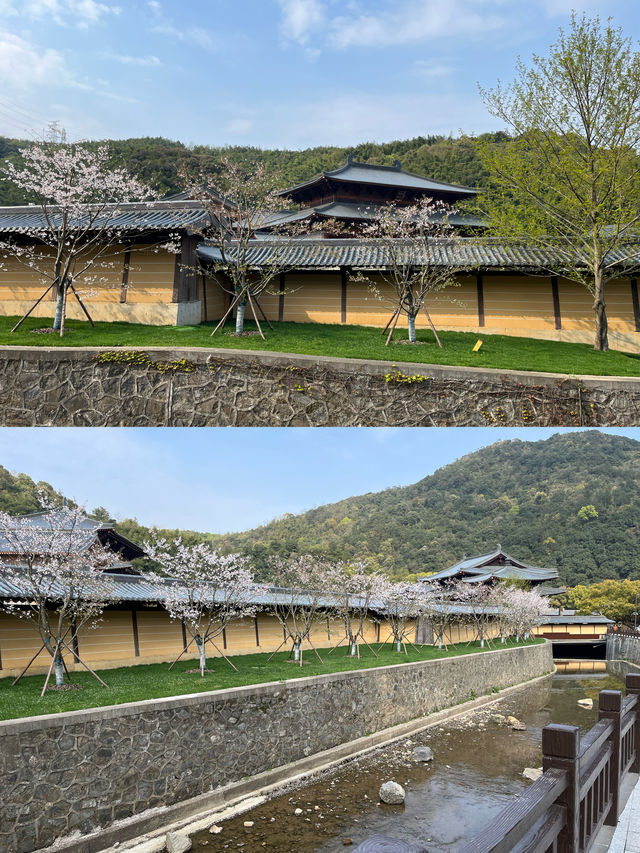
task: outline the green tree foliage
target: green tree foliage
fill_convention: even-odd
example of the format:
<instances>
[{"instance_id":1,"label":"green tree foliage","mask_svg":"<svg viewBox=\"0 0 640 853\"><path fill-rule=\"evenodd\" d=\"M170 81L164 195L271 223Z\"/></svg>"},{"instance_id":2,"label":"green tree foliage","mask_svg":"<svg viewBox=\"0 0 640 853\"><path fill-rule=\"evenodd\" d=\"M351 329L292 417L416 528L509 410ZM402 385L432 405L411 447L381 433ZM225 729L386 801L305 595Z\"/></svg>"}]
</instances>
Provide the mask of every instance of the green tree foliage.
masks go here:
<instances>
[{"instance_id":1,"label":"green tree foliage","mask_svg":"<svg viewBox=\"0 0 640 853\"><path fill-rule=\"evenodd\" d=\"M591 519L598 518L598 512L592 504L587 505L583 506L578 510L577 517L584 521L588 521Z\"/></svg>"},{"instance_id":2,"label":"green tree foliage","mask_svg":"<svg viewBox=\"0 0 640 853\"><path fill-rule=\"evenodd\" d=\"M640 233L640 159L637 152L640 135L640 53L633 50L632 41L609 23L573 14L569 32L562 31L546 56L533 56L529 67L519 60L513 84L481 91L488 110L504 122L512 137L499 145L478 145L491 177L488 190L478 202L498 238L538 245L550 259L549 273L565 276L583 285L593 297L596 350L608 350L605 285L620 276L620 258L627 274L640 267L640 254L636 239Z\"/></svg>"},{"instance_id":3,"label":"green tree foliage","mask_svg":"<svg viewBox=\"0 0 640 853\"><path fill-rule=\"evenodd\" d=\"M280 174L285 185L291 185L307 180L324 170L330 170L344 164L349 153L357 160L390 166L399 158L404 169L431 177L436 180L471 186L486 186L488 172L482 163L473 141L465 137L423 136L381 144L363 143L354 147L319 147L297 151L261 149L252 147L187 146L180 142L161 138L136 138L111 141L112 165L125 168L161 194L170 194L183 190L180 172L215 174L224 158L246 170L257 162L264 163L266 171ZM0 136L0 167L6 157L18 165L19 160L18 149L30 143ZM0 205L18 204L30 200L19 196L11 186L0 182ZM479 138L491 143L501 143L506 134L487 134Z\"/></svg>"},{"instance_id":4,"label":"green tree foliage","mask_svg":"<svg viewBox=\"0 0 640 853\"><path fill-rule=\"evenodd\" d=\"M603 615L617 622L622 622L630 625L634 624L634 612L637 608L640 595L640 580L626 580L607 580L587 586L581 585L568 589L566 594L560 597L558 603L576 610L582 614L598 614Z\"/></svg>"}]
</instances>

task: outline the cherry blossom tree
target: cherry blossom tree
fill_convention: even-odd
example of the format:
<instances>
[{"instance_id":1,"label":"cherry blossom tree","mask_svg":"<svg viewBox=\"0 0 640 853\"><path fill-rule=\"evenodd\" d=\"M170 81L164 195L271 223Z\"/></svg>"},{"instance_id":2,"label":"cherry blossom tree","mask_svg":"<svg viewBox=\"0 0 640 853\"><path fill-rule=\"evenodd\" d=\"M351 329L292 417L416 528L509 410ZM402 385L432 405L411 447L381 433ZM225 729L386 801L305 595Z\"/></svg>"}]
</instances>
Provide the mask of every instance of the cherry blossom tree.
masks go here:
<instances>
[{"instance_id":1,"label":"cherry blossom tree","mask_svg":"<svg viewBox=\"0 0 640 853\"><path fill-rule=\"evenodd\" d=\"M187 545L178 537L171 542L159 537L152 542L145 542L145 549L149 558L156 562L168 577L149 571L146 576L161 587L164 593L162 603L172 618L179 620L185 625L192 638L173 662L170 670L195 642L198 652L201 677L208 671L206 649L208 645L212 646L234 670L238 670L215 642L231 621L255 615L258 607L257 600L264 592L264 587L255 582L246 557L236 554L222 555L205 543Z\"/></svg>"},{"instance_id":2,"label":"cherry blossom tree","mask_svg":"<svg viewBox=\"0 0 640 853\"><path fill-rule=\"evenodd\" d=\"M370 612L371 602L380 598L384 580L380 574L367 572L365 563L358 562L350 565L340 561L330 567L327 578L327 589L334 601L335 614L344 626L344 635L332 651L344 642L348 642L349 656L360 658L360 643L364 643L377 658L376 653L366 640L364 634L365 624Z\"/></svg>"},{"instance_id":3,"label":"cherry blossom tree","mask_svg":"<svg viewBox=\"0 0 640 853\"><path fill-rule=\"evenodd\" d=\"M460 613L458 590L460 584L454 581L450 581L433 586L423 583L423 587L428 587L423 592L421 605L424 615L430 619L434 636L434 640L440 650L447 649L447 634L454 622L458 621Z\"/></svg>"},{"instance_id":4,"label":"cherry blossom tree","mask_svg":"<svg viewBox=\"0 0 640 853\"><path fill-rule=\"evenodd\" d=\"M529 638L534 627L538 626L542 620L548 604L536 589L526 590L515 587L507 587L504 596L511 626L511 633L515 635L516 641L525 640Z\"/></svg>"},{"instance_id":5,"label":"cherry blossom tree","mask_svg":"<svg viewBox=\"0 0 640 853\"><path fill-rule=\"evenodd\" d=\"M57 142L38 142L19 150L23 162L18 167L9 161L0 171L0 178L13 184L33 202L33 214L28 225L12 236L0 241L0 261L11 258L40 277L45 289L36 302L14 327L14 332L52 290L57 298L53 328L64 334L68 298L74 297L93 326L93 322L84 302L84 298L95 294L97 288L107 283L117 255L122 253L123 230L116 225L123 203L151 198L150 190L123 169L110 166L108 146L92 148L82 144L61 144ZM175 244L170 240L166 247L177 251Z\"/></svg>"},{"instance_id":6,"label":"cherry blossom tree","mask_svg":"<svg viewBox=\"0 0 640 853\"><path fill-rule=\"evenodd\" d=\"M427 308L426 299L432 294L457 284L456 274L461 269L448 258L446 250L455 233L447 218L456 211L444 202L425 198L413 205L403 206L391 204L380 207L370 222L362 227L362 235L376 241L381 251L383 269L375 274L361 271L353 275L352 279L366 284L377 299L388 302L394 310L383 332L389 331L386 342L388 346L401 314L407 317L409 343L416 343L415 325L418 314L423 310L440 347L442 345ZM380 281L387 286L381 290Z\"/></svg>"},{"instance_id":7,"label":"cherry blossom tree","mask_svg":"<svg viewBox=\"0 0 640 853\"><path fill-rule=\"evenodd\" d=\"M283 628L283 640L270 656L269 660L284 646L291 643L290 659L303 666L303 645L305 641L311 646L319 660L324 663L310 636L314 624L326 609L335 607L335 599L328 591L332 568L329 562L321 558L310 555L301 555L288 560L278 557L273 557L270 562L270 573L275 585L270 590L272 598L271 604L274 613Z\"/></svg>"},{"instance_id":8,"label":"cherry blossom tree","mask_svg":"<svg viewBox=\"0 0 640 853\"><path fill-rule=\"evenodd\" d=\"M492 598L492 587L484 584L478 584L460 583L458 589L458 601L468 609L467 618L474 631L474 640L480 641L480 647L484 649L486 641L490 642L490 629L495 620L495 613Z\"/></svg>"},{"instance_id":9,"label":"cherry blossom tree","mask_svg":"<svg viewBox=\"0 0 640 853\"><path fill-rule=\"evenodd\" d=\"M15 518L0 510L0 576L16 593L0 603L4 612L30 622L40 635L41 646L12 684L19 681L43 650L50 655L51 661L41 694L46 691L53 669L56 688L65 688L64 675L67 670L66 659L70 655L106 687L105 683L83 660L73 645L80 628L93 626L99 619L105 607L114 602L113 588L104 572L113 565L116 559L113 552L97 540L94 527L86 525L87 516L83 508L66 506L56 507L41 493L42 512Z\"/></svg>"},{"instance_id":10,"label":"cherry blossom tree","mask_svg":"<svg viewBox=\"0 0 640 853\"><path fill-rule=\"evenodd\" d=\"M248 172L225 158L221 159L219 172L213 175L201 174L191 182L188 191L191 197L199 199L209 214L210 224L203 233L208 246L216 250L216 258L207 260L200 271L213 278L222 289L230 295L230 305L211 334L215 334L224 324L228 316L236 309L235 335L243 335L246 307L250 308L260 335L265 338L258 317L259 311L267 325L271 326L260 304L260 296L271 289L280 274L292 268L289 250L294 239L304 232L304 225L290 222L279 224L279 217L285 201L276 189L277 175L269 174L262 163L257 164ZM254 251L262 246L267 249L259 264L252 260ZM215 184L221 195L210 190L211 184Z\"/></svg>"},{"instance_id":11,"label":"cherry blossom tree","mask_svg":"<svg viewBox=\"0 0 640 853\"><path fill-rule=\"evenodd\" d=\"M394 582L385 578L381 580L377 591L385 618L389 624L390 630L388 639L392 637L396 645L396 651L400 653L403 649L407 655L406 641L416 648L408 637L409 623L419 615L422 605L424 594L424 590L421 583L414 584L407 582Z\"/></svg>"}]
</instances>

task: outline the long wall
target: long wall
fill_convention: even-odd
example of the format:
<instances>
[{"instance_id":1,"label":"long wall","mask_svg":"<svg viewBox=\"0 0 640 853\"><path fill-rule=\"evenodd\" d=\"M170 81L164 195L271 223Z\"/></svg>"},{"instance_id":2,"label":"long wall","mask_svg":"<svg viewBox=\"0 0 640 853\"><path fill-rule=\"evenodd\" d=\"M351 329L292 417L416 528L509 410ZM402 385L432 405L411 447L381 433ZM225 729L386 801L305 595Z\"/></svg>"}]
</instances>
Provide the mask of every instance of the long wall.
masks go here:
<instances>
[{"instance_id":1,"label":"long wall","mask_svg":"<svg viewBox=\"0 0 640 853\"><path fill-rule=\"evenodd\" d=\"M606 656L607 660L622 660L629 661L633 663L640 664L640 635L625 634L623 631L616 633L608 633L606 641Z\"/></svg>"},{"instance_id":2,"label":"long wall","mask_svg":"<svg viewBox=\"0 0 640 853\"><path fill-rule=\"evenodd\" d=\"M268 684L0 723L0 849L12 853L30 853L74 832L87 833L151 808L176 803L380 730L490 692L537 677L553 670L551 643L538 645Z\"/></svg>"},{"instance_id":3,"label":"long wall","mask_svg":"<svg viewBox=\"0 0 640 853\"><path fill-rule=\"evenodd\" d=\"M563 341L592 343L594 334L593 299L585 288L574 282L561 278L513 273L487 273L459 276L457 286L447 288L427 298L427 307L436 327L445 330L511 335ZM270 320L323 323L342 323L385 327L394 309L390 286L378 279L376 295L367 284L350 281L342 272L316 272L292 271L259 300ZM620 279L606 284L606 300L611 348L640 353L640 314L636 279ZM217 300L213 297L217 286L212 281L207 289L206 319L213 320L221 317L220 287ZM426 316L421 313L415 323L420 330L430 328ZM399 324L406 326L406 319Z\"/></svg>"}]
</instances>

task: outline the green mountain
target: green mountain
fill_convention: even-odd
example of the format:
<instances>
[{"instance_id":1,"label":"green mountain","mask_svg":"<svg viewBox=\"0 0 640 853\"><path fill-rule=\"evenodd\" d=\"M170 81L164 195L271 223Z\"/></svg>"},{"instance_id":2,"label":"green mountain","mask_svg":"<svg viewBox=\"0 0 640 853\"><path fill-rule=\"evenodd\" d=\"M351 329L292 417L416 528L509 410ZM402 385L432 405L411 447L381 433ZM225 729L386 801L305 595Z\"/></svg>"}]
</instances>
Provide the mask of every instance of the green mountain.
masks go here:
<instances>
[{"instance_id":1,"label":"green mountain","mask_svg":"<svg viewBox=\"0 0 640 853\"><path fill-rule=\"evenodd\" d=\"M194 174L202 170L214 176L222 156L246 167L262 161L270 172L278 174L278 182L282 187L306 180L322 171L335 168L345 162L349 153L358 161L389 165L399 158L403 168L436 179L470 186L485 186L487 177L473 141L464 137L422 136L407 140L399 140L381 144L367 142L353 147L318 147L301 150L276 150L242 147L186 146L181 142L160 138L137 138L109 141L115 164L124 166L154 187L160 195L181 191L180 171L185 168ZM27 146L30 142L0 137L0 168L4 159L19 162L19 148ZM17 204L26 201L12 185L0 180L0 205ZM483 136L498 143L506 137L502 132Z\"/></svg>"},{"instance_id":2,"label":"green mountain","mask_svg":"<svg viewBox=\"0 0 640 853\"><path fill-rule=\"evenodd\" d=\"M413 485L354 497L295 516L289 515L247 532L222 536L218 543L221 548L252 553L258 567L264 567L269 553L324 553L333 558L364 558L394 577L443 569L468 555L490 552L499 543L513 556L540 566L558 567L563 582L571 586L611 578L640 579L640 442L628 438L589 431L555 435L544 442L502 441L461 458Z\"/></svg>"},{"instance_id":3,"label":"green mountain","mask_svg":"<svg viewBox=\"0 0 640 853\"><path fill-rule=\"evenodd\" d=\"M157 531L170 538L181 532L187 542L206 541L225 551L240 551L252 555L258 575L267 580L268 557L273 554L316 553L335 559L364 558L393 577L440 570L468 555L491 551L499 541L507 552L532 564L558 568L563 582L570 586L608 579L640 579L640 441L593 431L577 431L535 442L512 440L499 442L457 460L410 486L354 497L297 515L287 515L252 531L221 536L193 531ZM37 509L37 486L27 475L13 475L0 466L0 508L15 514ZM139 543L148 537L150 530L131 518L117 523L120 532ZM107 519L109 511L98 507L93 513ZM49 484L37 484L59 497Z\"/></svg>"}]
</instances>

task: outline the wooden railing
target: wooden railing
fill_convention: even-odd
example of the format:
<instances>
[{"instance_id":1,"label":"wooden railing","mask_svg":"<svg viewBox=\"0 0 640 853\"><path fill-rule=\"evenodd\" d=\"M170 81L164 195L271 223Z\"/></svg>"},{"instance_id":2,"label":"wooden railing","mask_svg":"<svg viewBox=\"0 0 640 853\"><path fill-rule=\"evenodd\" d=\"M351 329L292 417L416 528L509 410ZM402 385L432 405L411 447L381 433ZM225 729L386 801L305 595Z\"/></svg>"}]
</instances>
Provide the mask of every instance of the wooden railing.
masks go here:
<instances>
[{"instance_id":1,"label":"wooden railing","mask_svg":"<svg viewBox=\"0 0 640 853\"><path fill-rule=\"evenodd\" d=\"M457 853L588 853L600 828L605 824L616 826L620 812L620 787L628 771L640 772L640 674L627 674L625 699L620 691L604 690L599 693L599 722L581 739L579 727L555 724L547 725L542 732L543 774L525 793L502 811L490 826L459 848ZM377 836L360 845L354 853L377 849L389 853L409 849L408 845L400 842L394 847L394 839ZM419 845L412 850L421 851Z\"/></svg>"}]
</instances>

